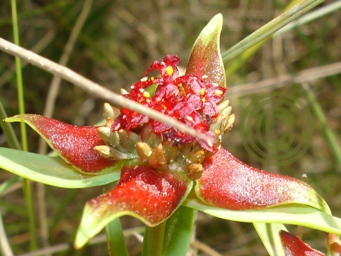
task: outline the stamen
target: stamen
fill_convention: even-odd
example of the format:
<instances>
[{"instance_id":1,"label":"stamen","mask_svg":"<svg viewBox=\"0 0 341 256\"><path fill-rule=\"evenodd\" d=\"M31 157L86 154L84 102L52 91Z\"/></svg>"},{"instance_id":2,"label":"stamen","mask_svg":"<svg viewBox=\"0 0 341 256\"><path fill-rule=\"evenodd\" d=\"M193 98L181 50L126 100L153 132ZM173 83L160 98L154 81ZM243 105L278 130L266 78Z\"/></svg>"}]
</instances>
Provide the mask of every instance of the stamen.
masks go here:
<instances>
[{"instance_id":1,"label":"stamen","mask_svg":"<svg viewBox=\"0 0 341 256\"><path fill-rule=\"evenodd\" d=\"M223 94L224 93L220 90L215 90L215 94L218 96Z\"/></svg>"},{"instance_id":2,"label":"stamen","mask_svg":"<svg viewBox=\"0 0 341 256\"><path fill-rule=\"evenodd\" d=\"M143 95L144 97L148 99L149 97L150 99L150 95L149 92L145 91L144 90Z\"/></svg>"},{"instance_id":3,"label":"stamen","mask_svg":"<svg viewBox=\"0 0 341 256\"><path fill-rule=\"evenodd\" d=\"M202 88L200 90L200 94L202 97L205 93L205 90L206 89Z\"/></svg>"},{"instance_id":4,"label":"stamen","mask_svg":"<svg viewBox=\"0 0 341 256\"><path fill-rule=\"evenodd\" d=\"M166 71L167 75L169 76L173 75L174 71L174 70L171 66L167 66Z\"/></svg>"},{"instance_id":5,"label":"stamen","mask_svg":"<svg viewBox=\"0 0 341 256\"><path fill-rule=\"evenodd\" d=\"M141 82L145 82L148 81L148 77L144 77L140 79Z\"/></svg>"}]
</instances>

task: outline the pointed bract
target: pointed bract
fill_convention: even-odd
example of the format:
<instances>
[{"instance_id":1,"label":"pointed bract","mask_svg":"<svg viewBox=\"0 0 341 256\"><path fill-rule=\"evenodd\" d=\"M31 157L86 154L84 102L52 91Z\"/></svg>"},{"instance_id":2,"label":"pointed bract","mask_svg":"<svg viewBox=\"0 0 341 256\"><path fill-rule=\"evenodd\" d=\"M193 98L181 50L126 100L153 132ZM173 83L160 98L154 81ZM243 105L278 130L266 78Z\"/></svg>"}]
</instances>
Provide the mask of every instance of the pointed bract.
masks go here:
<instances>
[{"instance_id":1,"label":"pointed bract","mask_svg":"<svg viewBox=\"0 0 341 256\"><path fill-rule=\"evenodd\" d=\"M281 232L280 230L280 236L285 252L287 256L321 256L326 255L312 248L294 235L288 232L282 230Z\"/></svg>"},{"instance_id":2,"label":"pointed bract","mask_svg":"<svg viewBox=\"0 0 341 256\"><path fill-rule=\"evenodd\" d=\"M211 20L205 27L200 34L196 40L191 52L187 68L186 74L191 74L211 83L216 84L223 87L226 87L225 75L225 71L220 51L220 35L222 28L223 18L221 14L218 14L211 19Z\"/></svg>"},{"instance_id":3,"label":"pointed bract","mask_svg":"<svg viewBox=\"0 0 341 256\"><path fill-rule=\"evenodd\" d=\"M121 178L115 188L108 192L98 197L87 202L83 214L82 220L77 235L75 244L77 248L81 247L91 238L95 235L112 220L123 215L130 215L136 217L149 226L155 226L164 221L175 211L186 197L192 187L192 181L188 179L185 175L163 171L159 171L156 169L145 166L130 166L122 169Z\"/></svg>"},{"instance_id":4,"label":"pointed bract","mask_svg":"<svg viewBox=\"0 0 341 256\"><path fill-rule=\"evenodd\" d=\"M108 169L114 165L115 161L103 158L100 154L93 149L96 146L102 145L104 144L98 133L97 128L93 126L76 126L68 124L49 118L40 115L30 114L24 114L22 115L18 115L6 119L7 122L11 122L22 121L26 123L42 136L52 149L56 151L66 161L79 171L89 174L97 173Z\"/></svg>"},{"instance_id":5,"label":"pointed bract","mask_svg":"<svg viewBox=\"0 0 341 256\"><path fill-rule=\"evenodd\" d=\"M222 148L203 162L204 171L196 186L196 193L199 198L208 203L225 209L238 210L254 209L281 205L284 204L301 204L308 205L329 213L329 208L323 199L307 184L299 180L287 176L265 172L249 166L241 162L226 150Z\"/></svg>"}]
</instances>

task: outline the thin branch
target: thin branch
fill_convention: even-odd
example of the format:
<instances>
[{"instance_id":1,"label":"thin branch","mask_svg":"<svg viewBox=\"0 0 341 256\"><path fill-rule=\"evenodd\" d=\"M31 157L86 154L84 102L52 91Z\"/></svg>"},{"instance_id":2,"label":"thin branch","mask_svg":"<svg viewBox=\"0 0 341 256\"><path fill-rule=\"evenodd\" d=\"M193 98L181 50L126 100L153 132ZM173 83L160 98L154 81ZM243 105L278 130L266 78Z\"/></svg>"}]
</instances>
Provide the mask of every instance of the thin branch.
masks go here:
<instances>
[{"instance_id":1,"label":"thin branch","mask_svg":"<svg viewBox=\"0 0 341 256\"><path fill-rule=\"evenodd\" d=\"M120 106L142 114L175 128L187 134L198 138L205 141L211 142L214 139L200 133L175 119L169 117L157 111L144 106L132 100L130 100L103 87L78 74L70 69L60 65L41 56L14 44L1 38L0 39L0 49L12 55L17 56L46 71L60 77L81 88L91 94L105 100L110 103L119 105Z\"/></svg>"},{"instance_id":2,"label":"thin branch","mask_svg":"<svg viewBox=\"0 0 341 256\"><path fill-rule=\"evenodd\" d=\"M329 76L341 73L341 61L336 63L330 64L304 70L296 74L292 74L284 75L278 77L266 79L258 82L250 83L241 85L237 85L227 89L226 93L228 97L234 96L235 97L248 95L258 93L266 92L278 89L292 84L312 81Z\"/></svg>"},{"instance_id":3,"label":"thin branch","mask_svg":"<svg viewBox=\"0 0 341 256\"><path fill-rule=\"evenodd\" d=\"M53 253L64 252L68 250L72 250L72 245L68 243L61 243L59 244L54 245L47 247L49 248L40 249L35 251L22 254L18 255L21 256L42 256L44 255ZM145 227L141 226L133 228L124 230L123 233L125 237L135 236L137 232L138 233L143 233L145 229ZM104 244L105 243L107 239L105 234L101 234L96 236L89 241L88 246L100 244Z\"/></svg>"}]
</instances>

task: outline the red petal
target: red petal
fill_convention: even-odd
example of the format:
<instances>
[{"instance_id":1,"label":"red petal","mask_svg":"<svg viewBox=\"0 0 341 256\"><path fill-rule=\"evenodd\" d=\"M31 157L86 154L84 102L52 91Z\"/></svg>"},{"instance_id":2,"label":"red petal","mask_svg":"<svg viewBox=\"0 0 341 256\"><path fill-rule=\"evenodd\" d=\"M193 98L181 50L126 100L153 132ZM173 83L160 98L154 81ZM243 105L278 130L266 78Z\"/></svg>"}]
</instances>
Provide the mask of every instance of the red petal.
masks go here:
<instances>
[{"instance_id":1,"label":"red petal","mask_svg":"<svg viewBox=\"0 0 341 256\"><path fill-rule=\"evenodd\" d=\"M282 230L281 232L280 230L280 235L283 246L285 250L286 255L291 256L320 256L324 255L324 254L312 248L294 235Z\"/></svg>"},{"instance_id":2,"label":"red petal","mask_svg":"<svg viewBox=\"0 0 341 256\"><path fill-rule=\"evenodd\" d=\"M324 200L307 184L294 178L272 173L268 173L249 166L243 163L233 156L226 150L221 148L213 155L205 160L203 164L204 170L202 177L198 181L196 189L197 195L205 201L216 206L227 209L239 210L263 208L270 206L275 206L281 204L296 203L309 205L319 209L325 206Z\"/></svg>"},{"instance_id":3,"label":"red petal","mask_svg":"<svg viewBox=\"0 0 341 256\"><path fill-rule=\"evenodd\" d=\"M12 118L16 118L19 120L24 121L40 134L54 150L56 150L60 155L63 158L77 169L86 173L94 173L99 172L114 165L114 161L103 158L100 154L93 149L96 146L104 144L99 135L96 127L90 126L86 126L80 127L64 123L53 119L38 115L28 114L23 115L18 115Z\"/></svg>"}]
</instances>

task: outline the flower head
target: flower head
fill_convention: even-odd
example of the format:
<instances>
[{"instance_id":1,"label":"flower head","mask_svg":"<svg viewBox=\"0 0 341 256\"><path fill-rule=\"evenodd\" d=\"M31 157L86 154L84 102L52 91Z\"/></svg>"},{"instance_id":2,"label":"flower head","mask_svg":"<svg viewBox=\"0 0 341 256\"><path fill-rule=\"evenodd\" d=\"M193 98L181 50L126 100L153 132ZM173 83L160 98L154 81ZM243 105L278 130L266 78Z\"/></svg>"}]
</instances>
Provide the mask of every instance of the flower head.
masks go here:
<instances>
[{"instance_id":1,"label":"flower head","mask_svg":"<svg viewBox=\"0 0 341 256\"><path fill-rule=\"evenodd\" d=\"M223 62L219 50L219 39L222 22L222 15L217 15L205 28L197 40L192 50L186 74L180 77L178 69L179 58L174 55L168 55L160 62L156 61L149 67L140 80L131 87L130 91L121 91L123 96L162 113L168 117L178 120L200 132L217 138L214 145L197 139L161 122L126 108L116 109L107 104L104 105L106 124L100 127L76 127L44 117L35 115L20 115L7 119L7 121L24 121L44 137L55 151L72 166L83 173L94 175L101 175L103 171L108 172L120 171L121 176L116 187L86 203L80 227L77 234L76 246L81 247L112 220L123 215L130 215L136 217L149 226L155 226L168 219L181 204L210 213L212 209L217 211L228 210L237 215L234 211L258 210L292 204L308 206L329 213L329 209L324 200L306 183L283 175L268 173L246 165L233 156L220 145L221 136L232 127L234 116L227 100L223 100L225 92L225 79ZM155 71L159 72L159 76L148 76Z\"/></svg>"},{"instance_id":2,"label":"flower head","mask_svg":"<svg viewBox=\"0 0 341 256\"><path fill-rule=\"evenodd\" d=\"M222 101L226 90L225 88L204 80L205 76L200 77L190 74L179 76L178 64L180 60L176 55L168 55L163 58L162 62L155 61L147 70L139 81L132 86L129 92L123 90L122 95L141 104L158 111L170 117L178 120L200 132L214 137L214 131L210 131L210 126L218 115L218 108L217 104ZM184 133L170 126L164 124L139 113L125 108L120 108L121 114L116 118L110 129L115 132L121 129L128 130L143 129L144 126L150 125L153 133L159 135L163 141L170 140L174 143L193 143L197 139ZM216 148L199 141L207 150L214 151ZM159 76L147 76L154 71L159 72Z\"/></svg>"}]
</instances>

